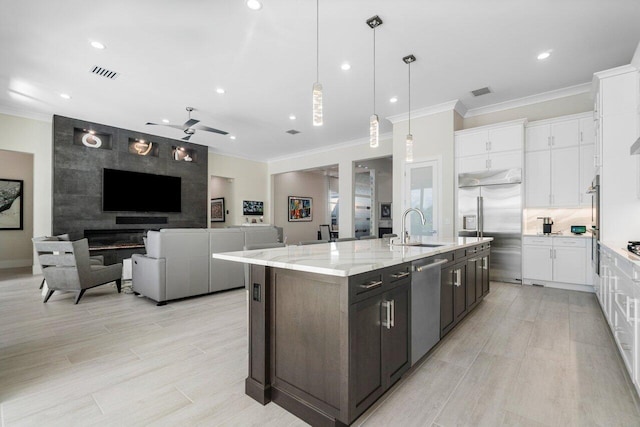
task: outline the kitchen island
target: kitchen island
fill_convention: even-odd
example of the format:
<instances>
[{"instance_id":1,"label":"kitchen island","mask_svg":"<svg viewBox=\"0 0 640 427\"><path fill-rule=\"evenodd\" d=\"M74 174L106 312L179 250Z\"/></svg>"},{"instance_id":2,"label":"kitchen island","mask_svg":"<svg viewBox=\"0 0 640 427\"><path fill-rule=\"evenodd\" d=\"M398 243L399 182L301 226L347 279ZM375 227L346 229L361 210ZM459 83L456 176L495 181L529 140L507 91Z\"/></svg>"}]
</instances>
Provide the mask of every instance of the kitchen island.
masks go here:
<instances>
[{"instance_id":1,"label":"kitchen island","mask_svg":"<svg viewBox=\"0 0 640 427\"><path fill-rule=\"evenodd\" d=\"M442 269L440 304L440 332L442 337L475 306L489 290L489 251L491 238L459 238L452 241L423 240L420 246L390 245L388 239L366 240L214 254L213 258L250 264L249 309L249 369L245 392L263 405L273 401L312 425L349 425L378 399L411 367L411 315L412 263L433 257Z\"/></svg>"}]
</instances>

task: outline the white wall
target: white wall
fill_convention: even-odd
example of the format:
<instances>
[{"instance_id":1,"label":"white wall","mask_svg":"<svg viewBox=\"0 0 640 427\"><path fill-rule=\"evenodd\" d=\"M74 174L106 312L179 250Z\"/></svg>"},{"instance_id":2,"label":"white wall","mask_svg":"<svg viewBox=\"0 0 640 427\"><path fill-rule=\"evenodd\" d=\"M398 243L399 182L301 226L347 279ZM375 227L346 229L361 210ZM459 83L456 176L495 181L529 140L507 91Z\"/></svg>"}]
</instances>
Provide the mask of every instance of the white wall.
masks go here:
<instances>
[{"instance_id":1,"label":"white wall","mask_svg":"<svg viewBox=\"0 0 640 427\"><path fill-rule=\"evenodd\" d=\"M526 118L530 121L542 120L561 116L586 112L593 110L593 100L590 92L579 94L560 98L496 112L470 117L464 118L462 128L465 129L502 122L519 119Z\"/></svg>"},{"instance_id":2,"label":"white wall","mask_svg":"<svg viewBox=\"0 0 640 427\"><path fill-rule=\"evenodd\" d=\"M242 204L243 200L263 201L265 205L264 223L270 223L270 185L267 172L267 164L265 163L221 155L209 152L208 162L209 176L217 176L226 177L233 180L232 204L229 205L230 214L225 223L228 225L236 225L244 223L247 218L251 219L256 218L242 216ZM210 221L210 211L208 215ZM211 188L208 193L211 194Z\"/></svg>"},{"instance_id":3,"label":"white wall","mask_svg":"<svg viewBox=\"0 0 640 427\"><path fill-rule=\"evenodd\" d=\"M230 221L232 212L231 208L235 206L233 199L233 179L225 177L211 176L210 179L210 190L209 194L211 199L218 198L224 198L224 210L229 212L225 214L225 222L209 222L209 228L223 228L231 224ZM209 220L212 212L209 209Z\"/></svg>"},{"instance_id":4,"label":"white wall","mask_svg":"<svg viewBox=\"0 0 640 427\"><path fill-rule=\"evenodd\" d=\"M382 135L378 148L369 148L368 139L352 142L303 153L287 158L268 162L268 173L273 184L273 176L281 173L323 167L338 164L339 168L339 190L340 200L349 200L349 203L340 203L339 212L340 220L339 237L352 237L354 233L354 211L353 207L354 181L354 162L357 161L389 156L393 154L393 139L389 136Z\"/></svg>"},{"instance_id":5,"label":"white wall","mask_svg":"<svg viewBox=\"0 0 640 427\"><path fill-rule=\"evenodd\" d=\"M330 219L328 213L328 191L329 181L327 177L317 173L305 172L289 172L274 176L274 197L272 201L274 208L274 225L278 226L283 228L283 235L287 244L296 244L301 241L316 240L320 224L330 224ZM312 221L288 222L288 196L312 197Z\"/></svg>"},{"instance_id":6,"label":"white wall","mask_svg":"<svg viewBox=\"0 0 640 427\"><path fill-rule=\"evenodd\" d=\"M435 229L438 230L438 237L445 239L453 238L454 230L454 141L454 109L412 119L411 124L411 129L414 140L414 163L429 160L438 160L440 173L440 211L439 224L434 224ZM393 137L393 229L396 234L401 234L401 214L407 207L405 199L405 140L408 129L408 122L405 120L394 124Z\"/></svg>"},{"instance_id":7,"label":"white wall","mask_svg":"<svg viewBox=\"0 0 640 427\"><path fill-rule=\"evenodd\" d=\"M51 235L52 227L52 138L52 123L38 120L13 116L0 113L0 149L33 154L34 171L33 176L33 236ZM34 261L33 266L34 273L38 273L40 269L38 263Z\"/></svg>"},{"instance_id":8,"label":"white wall","mask_svg":"<svg viewBox=\"0 0 640 427\"><path fill-rule=\"evenodd\" d=\"M0 268L28 267L33 265L33 252L31 239L33 235L33 154L12 151L0 150L0 178L23 180L22 212L23 218L23 230L0 230Z\"/></svg>"}]
</instances>

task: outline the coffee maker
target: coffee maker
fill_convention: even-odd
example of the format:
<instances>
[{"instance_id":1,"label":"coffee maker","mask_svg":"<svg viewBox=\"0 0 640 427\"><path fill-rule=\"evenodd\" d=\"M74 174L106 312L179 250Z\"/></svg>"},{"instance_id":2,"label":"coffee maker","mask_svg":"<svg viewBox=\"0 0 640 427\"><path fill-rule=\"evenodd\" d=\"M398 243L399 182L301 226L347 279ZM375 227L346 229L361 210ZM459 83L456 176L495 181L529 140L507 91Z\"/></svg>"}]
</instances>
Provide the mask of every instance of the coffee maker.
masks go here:
<instances>
[{"instance_id":1,"label":"coffee maker","mask_svg":"<svg viewBox=\"0 0 640 427\"><path fill-rule=\"evenodd\" d=\"M543 220L543 234L547 235L552 233L552 226L554 223L551 217L539 217L537 218Z\"/></svg>"}]
</instances>

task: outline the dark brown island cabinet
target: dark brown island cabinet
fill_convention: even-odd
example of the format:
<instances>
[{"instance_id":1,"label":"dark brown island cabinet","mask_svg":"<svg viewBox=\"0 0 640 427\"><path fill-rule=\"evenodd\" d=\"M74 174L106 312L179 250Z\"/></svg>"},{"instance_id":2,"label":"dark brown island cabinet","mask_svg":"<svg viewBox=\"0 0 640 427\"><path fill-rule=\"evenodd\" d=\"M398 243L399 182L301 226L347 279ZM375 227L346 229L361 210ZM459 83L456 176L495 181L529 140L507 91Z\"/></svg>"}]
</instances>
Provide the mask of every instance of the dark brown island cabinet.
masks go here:
<instances>
[{"instance_id":1,"label":"dark brown island cabinet","mask_svg":"<svg viewBox=\"0 0 640 427\"><path fill-rule=\"evenodd\" d=\"M490 242L484 244L439 255L440 258L447 258L447 263L443 265L441 273L441 285L440 322L441 338L457 325L482 299L490 290L489 280L490 264Z\"/></svg>"},{"instance_id":2,"label":"dark brown island cabinet","mask_svg":"<svg viewBox=\"0 0 640 427\"><path fill-rule=\"evenodd\" d=\"M314 426L338 426L349 425L389 389L411 366L411 262L401 264L349 277L341 277L255 265L251 265L251 283L249 309L249 374L246 380L246 393L263 404L273 401ZM434 255L438 258L447 257L447 263L442 266L441 301L442 336L450 330L489 292L489 243Z\"/></svg>"}]
</instances>

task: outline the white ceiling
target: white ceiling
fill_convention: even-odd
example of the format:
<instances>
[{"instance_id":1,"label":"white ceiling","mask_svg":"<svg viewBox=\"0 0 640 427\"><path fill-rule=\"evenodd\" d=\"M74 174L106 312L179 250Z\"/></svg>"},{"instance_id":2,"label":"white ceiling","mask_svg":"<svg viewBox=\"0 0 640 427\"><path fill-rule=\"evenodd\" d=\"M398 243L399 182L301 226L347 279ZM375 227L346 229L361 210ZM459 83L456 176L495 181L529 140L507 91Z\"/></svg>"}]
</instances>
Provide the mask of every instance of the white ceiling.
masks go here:
<instances>
[{"instance_id":1,"label":"white ceiling","mask_svg":"<svg viewBox=\"0 0 640 427\"><path fill-rule=\"evenodd\" d=\"M214 151L259 160L265 160L368 136L368 117L373 111L372 82L373 31L364 22L377 13L385 23L376 30L377 56L376 112L382 118L407 112L407 66L400 58L413 52L418 61L412 65L412 110L458 99L470 109L588 82L594 72L629 63L640 38L640 2L629 0L320 0L320 81L324 87L325 126L314 128L311 122L311 88L316 78L315 23L315 0L265 0L261 11L248 10L244 0L123 1L63 0L0 0L0 110L35 115L63 115L173 138L185 136L177 129L144 126L147 121L159 122L164 118L181 125L187 118L186 105L198 109L193 114L202 124L231 132L237 139L199 131L190 141L212 147ZM122 73L113 81L88 73L94 64ZM469 91L488 85L495 93L474 99ZM553 48L552 57L543 62L536 60L537 53ZM88 41L97 39L107 45L106 50L95 50ZM380 131L391 132L391 124L384 119ZM353 66L347 73L339 68L344 60ZM284 132L293 128L302 132L294 137ZM72 100L60 99L59 93L70 93ZM227 93L218 96L216 87L223 87ZM396 104L388 103L391 96L400 98Z\"/></svg>"}]
</instances>

